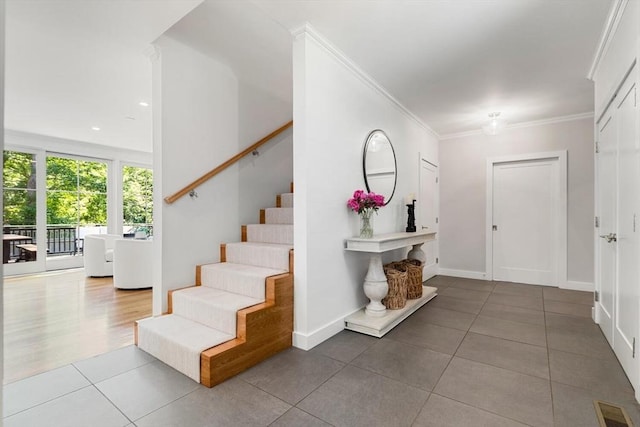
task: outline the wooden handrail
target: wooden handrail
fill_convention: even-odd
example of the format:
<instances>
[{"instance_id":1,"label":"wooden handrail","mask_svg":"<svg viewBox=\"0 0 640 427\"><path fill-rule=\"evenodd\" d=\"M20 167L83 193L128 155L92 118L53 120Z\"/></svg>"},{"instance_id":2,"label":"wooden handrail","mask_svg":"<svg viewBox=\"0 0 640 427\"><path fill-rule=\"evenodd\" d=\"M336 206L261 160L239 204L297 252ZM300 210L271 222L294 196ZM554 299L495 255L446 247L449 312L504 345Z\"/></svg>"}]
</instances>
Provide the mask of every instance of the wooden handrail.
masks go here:
<instances>
[{"instance_id":1,"label":"wooden handrail","mask_svg":"<svg viewBox=\"0 0 640 427\"><path fill-rule=\"evenodd\" d=\"M293 126L293 121L290 121L250 146L207 173L189 184L175 193L163 199L169 204L173 203L183 196L189 193L193 190L236 162L246 155L252 152L276 136Z\"/></svg>"}]
</instances>

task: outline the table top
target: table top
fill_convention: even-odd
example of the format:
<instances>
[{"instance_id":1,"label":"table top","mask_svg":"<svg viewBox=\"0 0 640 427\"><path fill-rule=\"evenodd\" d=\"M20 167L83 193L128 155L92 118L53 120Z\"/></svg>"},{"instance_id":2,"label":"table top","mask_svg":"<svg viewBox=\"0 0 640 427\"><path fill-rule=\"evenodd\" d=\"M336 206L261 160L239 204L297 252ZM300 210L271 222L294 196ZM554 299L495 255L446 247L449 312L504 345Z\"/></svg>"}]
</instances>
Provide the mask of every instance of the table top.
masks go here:
<instances>
[{"instance_id":1,"label":"table top","mask_svg":"<svg viewBox=\"0 0 640 427\"><path fill-rule=\"evenodd\" d=\"M435 240L436 232L422 230L414 232L404 232L375 235L371 238L362 238L356 237L345 239L345 250L355 251L379 253L427 242L431 240Z\"/></svg>"}]
</instances>

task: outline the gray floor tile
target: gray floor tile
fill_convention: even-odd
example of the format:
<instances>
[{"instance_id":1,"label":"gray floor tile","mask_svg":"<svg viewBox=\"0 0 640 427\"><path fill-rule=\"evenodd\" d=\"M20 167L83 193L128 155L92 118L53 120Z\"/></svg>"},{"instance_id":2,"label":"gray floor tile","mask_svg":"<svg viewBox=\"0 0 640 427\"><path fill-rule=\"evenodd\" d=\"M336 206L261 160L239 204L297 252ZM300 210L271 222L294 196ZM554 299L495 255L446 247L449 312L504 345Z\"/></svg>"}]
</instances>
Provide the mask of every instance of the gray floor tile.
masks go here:
<instances>
[{"instance_id":1,"label":"gray floor tile","mask_svg":"<svg viewBox=\"0 0 640 427\"><path fill-rule=\"evenodd\" d=\"M554 417L556 426L569 427L600 427L596 414L594 406L594 400L599 400L618 405L624 407L627 413L631 418L635 426L640 424L640 407L633 397L625 393L610 393L604 394L563 384L552 382L554 413Z\"/></svg>"},{"instance_id":2,"label":"gray floor tile","mask_svg":"<svg viewBox=\"0 0 640 427\"><path fill-rule=\"evenodd\" d=\"M183 374L160 362L156 361L126 372L96 384L97 388L110 400L130 419L134 421L179 398L203 386L197 383Z\"/></svg>"},{"instance_id":3,"label":"gray floor tile","mask_svg":"<svg viewBox=\"0 0 640 427\"><path fill-rule=\"evenodd\" d=\"M472 333L468 333L456 353L456 356L530 375L546 379L549 379L549 370L548 357L546 348L528 344Z\"/></svg>"},{"instance_id":4,"label":"gray floor tile","mask_svg":"<svg viewBox=\"0 0 640 427\"><path fill-rule=\"evenodd\" d=\"M493 318L479 315L471 327L469 331L481 334L540 346L546 346L545 326L537 325Z\"/></svg>"},{"instance_id":5,"label":"gray floor tile","mask_svg":"<svg viewBox=\"0 0 640 427\"><path fill-rule=\"evenodd\" d=\"M543 291L544 299L549 300L573 303L589 305L593 305L593 292L578 291L572 290L562 289L550 287L545 287Z\"/></svg>"},{"instance_id":6,"label":"gray floor tile","mask_svg":"<svg viewBox=\"0 0 640 427\"><path fill-rule=\"evenodd\" d=\"M564 302L549 300L545 300L544 305L545 311L554 313L571 315L581 317L585 317L591 319L592 313L592 306L584 304L577 304Z\"/></svg>"},{"instance_id":7,"label":"gray floor tile","mask_svg":"<svg viewBox=\"0 0 640 427\"><path fill-rule=\"evenodd\" d=\"M433 351L428 349L390 340L381 340L358 357L351 364L377 373L415 387L430 391L435 385L451 359L450 355Z\"/></svg>"},{"instance_id":8,"label":"gray floor tile","mask_svg":"<svg viewBox=\"0 0 640 427\"><path fill-rule=\"evenodd\" d=\"M292 347L270 358L241 374L240 378L277 397L293 405L301 400L342 368L344 364L338 361L322 355L309 353Z\"/></svg>"},{"instance_id":9,"label":"gray floor tile","mask_svg":"<svg viewBox=\"0 0 640 427\"><path fill-rule=\"evenodd\" d=\"M2 424L6 427L40 427L44 426L51 427L121 427L129 425L130 421L106 398L92 385L86 387L4 419Z\"/></svg>"},{"instance_id":10,"label":"gray floor tile","mask_svg":"<svg viewBox=\"0 0 640 427\"><path fill-rule=\"evenodd\" d=\"M494 293L488 298L487 303L507 305L542 311L543 311L543 300L541 296L520 295L502 294L498 293Z\"/></svg>"},{"instance_id":11,"label":"gray floor tile","mask_svg":"<svg viewBox=\"0 0 640 427\"><path fill-rule=\"evenodd\" d=\"M545 318L547 329L559 329L580 332L600 332L600 328L591 318L587 318L555 313L545 313Z\"/></svg>"},{"instance_id":12,"label":"gray floor tile","mask_svg":"<svg viewBox=\"0 0 640 427\"><path fill-rule=\"evenodd\" d=\"M136 421L137 427L166 427L170 426L181 427L224 426L267 426L292 407L279 399L235 377L211 389L201 388L167 405Z\"/></svg>"},{"instance_id":13,"label":"gray floor tile","mask_svg":"<svg viewBox=\"0 0 640 427\"><path fill-rule=\"evenodd\" d=\"M497 282L493 291L494 293L515 295L520 296L529 296L538 297L542 296L543 291L543 287L541 286L524 284L507 282Z\"/></svg>"},{"instance_id":14,"label":"gray floor tile","mask_svg":"<svg viewBox=\"0 0 640 427\"><path fill-rule=\"evenodd\" d=\"M459 427L463 426L486 427L526 427L526 425L482 410L432 393L427 402L419 414L413 425L415 427Z\"/></svg>"},{"instance_id":15,"label":"gray floor tile","mask_svg":"<svg viewBox=\"0 0 640 427\"><path fill-rule=\"evenodd\" d=\"M427 286L437 287L438 288L442 286L443 287L449 286L449 285L455 278L448 276L434 276L423 283Z\"/></svg>"},{"instance_id":16,"label":"gray floor tile","mask_svg":"<svg viewBox=\"0 0 640 427\"><path fill-rule=\"evenodd\" d=\"M301 409L335 426L348 426L352 427L363 426L409 426L415 418L427 399L430 393L353 366L347 366L297 405Z\"/></svg>"},{"instance_id":17,"label":"gray floor tile","mask_svg":"<svg viewBox=\"0 0 640 427\"><path fill-rule=\"evenodd\" d=\"M458 288L451 286L438 292L440 295L469 301L484 302L486 301L490 294L490 292L482 291L477 291L466 289Z\"/></svg>"},{"instance_id":18,"label":"gray floor tile","mask_svg":"<svg viewBox=\"0 0 640 427\"><path fill-rule=\"evenodd\" d=\"M514 306L490 303L488 302L483 307L480 313L481 315L505 320L509 320L524 323L528 323L540 325L545 325L545 314L543 311L535 310Z\"/></svg>"},{"instance_id":19,"label":"gray floor tile","mask_svg":"<svg viewBox=\"0 0 640 427\"><path fill-rule=\"evenodd\" d=\"M494 289L495 283L491 281L472 279L460 278L451 281L449 286L457 288L472 290L490 292Z\"/></svg>"},{"instance_id":20,"label":"gray floor tile","mask_svg":"<svg viewBox=\"0 0 640 427\"><path fill-rule=\"evenodd\" d=\"M272 422L271 427L302 427L300 426L309 427L330 427L331 425L299 409L295 407L293 407L273 423Z\"/></svg>"},{"instance_id":21,"label":"gray floor tile","mask_svg":"<svg viewBox=\"0 0 640 427\"><path fill-rule=\"evenodd\" d=\"M457 298L444 296L440 294L435 298L428 303L429 307L433 307L447 309L466 313L477 314L480 312L484 304L484 301L478 301L462 300Z\"/></svg>"},{"instance_id":22,"label":"gray floor tile","mask_svg":"<svg viewBox=\"0 0 640 427\"><path fill-rule=\"evenodd\" d=\"M548 347L554 349L566 352L581 354L586 356L595 357L603 359L615 360L615 356L604 336L599 330L590 329L574 330L570 328L547 328L547 339Z\"/></svg>"},{"instance_id":23,"label":"gray floor tile","mask_svg":"<svg viewBox=\"0 0 640 427\"><path fill-rule=\"evenodd\" d=\"M378 339L374 337L351 331L345 330L337 334L310 350L310 353L315 353L327 356L345 363L348 363L372 345L376 343Z\"/></svg>"},{"instance_id":24,"label":"gray floor tile","mask_svg":"<svg viewBox=\"0 0 640 427\"><path fill-rule=\"evenodd\" d=\"M476 316L475 314L466 313L435 307L427 304L415 313L412 316L421 320L427 323L448 327L465 331L469 329Z\"/></svg>"},{"instance_id":25,"label":"gray floor tile","mask_svg":"<svg viewBox=\"0 0 640 427\"><path fill-rule=\"evenodd\" d=\"M24 379L4 386L3 399L3 415L8 416L51 400L80 389L90 385L89 381L76 369L71 364L63 367Z\"/></svg>"},{"instance_id":26,"label":"gray floor tile","mask_svg":"<svg viewBox=\"0 0 640 427\"><path fill-rule=\"evenodd\" d=\"M557 382L587 389L604 394L609 393L616 393L620 392L633 394L633 390L627 378L617 360L607 360L549 349L549 357L551 380Z\"/></svg>"},{"instance_id":27,"label":"gray floor tile","mask_svg":"<svg viewBox=\"0 0 640 427\"><path fill-rule=\"evenodd\" d=\"M553 426L551 394L549 381L481 363L454 357L434 390L435 393L499 415L508 418L533 426Z\"/></svg>"},{"instance_id":28,"label":"gray floor tile","mask_svg":"<svg viewBox=\"0 0 640 427\"><path fill-rule=\"evenodd\" d=\"M435 351L451 355L454 354L466 332L455 329L444 327L423 322L416 318L410 317L387 334L382 340L394 340L417 346L428 348Z\"/></svg>"},{"instance_id":29,"label":"gray floor tile","mask_svg":"<svg viewBox=\"0 0 640 427\"><path fill-rule=\"evenodd\" d=\"M152 356L141 350L136 345L132 345L104 354L74 363L75 367L94 384L127 371L157 360Z\"/></svg>"}]
</instances>

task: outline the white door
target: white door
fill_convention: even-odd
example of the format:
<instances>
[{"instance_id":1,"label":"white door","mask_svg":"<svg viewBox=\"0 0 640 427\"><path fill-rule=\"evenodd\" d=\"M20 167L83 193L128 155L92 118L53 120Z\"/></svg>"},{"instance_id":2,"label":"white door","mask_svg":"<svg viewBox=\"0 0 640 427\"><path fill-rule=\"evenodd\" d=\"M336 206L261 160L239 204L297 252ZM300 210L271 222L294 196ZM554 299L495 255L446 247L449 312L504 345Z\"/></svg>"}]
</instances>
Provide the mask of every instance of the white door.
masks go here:
<instances>
[{"instance_id":1,"label":"white door","mask_svg":"<svg viewBox=\"0 0 640 427\"><path fill-rule=\"evenodd\" d=\"M599 227L597 231L602 237L597 240L598 273L599 295L596 305L598 323L609 343L613 346L614 297L616 278L616 257L617 243L612 239L605 237L617 233L616 221L617 217L616 211L617 201L617 147L615 117L609 115L602 119L598 131L597 180L598 189L596 199L597 209L599 220Z\"/></svg>"},{"instance_id":2,"label":"white door","mask_svg":"<svg viewBox=\"0 0 640 427\"><path fill-rule=\"evenodd\" d=\"M545 285L558 285L558 205L559 201L558 166L558 158L549 158L493 164L493 222L492 227L493 249L493 280Z\"/></svg>"},{"instance_id":3,"label":"white door","mask_svg":"<svg viewBox=\"0 0 640 427\"><path fill-rule=\"evenodd\" d=\"M616 119L618 150L618 199L617 222L618 279L615 293L614 351L635 388L638 368L634 350L636 337L638 336L638 326L640 273L639 269L640 255L639 223L640 204L638 186L640 182L640 143L638 139L638 112L636 104L636 87L634 79L628 79L619 92L620 100L617 104Z\"/></svg>"},{"instance_id":4,"label":"white door","mask_svg":"<svg viewBox=\"0 0 640 427\"><path fill-rule=\"evenodd\" d=\"M438 205L437 201L438 193L437 189L438 183L438 170L437 166L425 159L420 158L420 189L418 211L419 218L418 225L422 230L438 232ZM423 278L427 278L431 277L437 273L437 240L425 243L422 248L426 256L426 262L423 271Z\"/></svg>"}]
</instances>

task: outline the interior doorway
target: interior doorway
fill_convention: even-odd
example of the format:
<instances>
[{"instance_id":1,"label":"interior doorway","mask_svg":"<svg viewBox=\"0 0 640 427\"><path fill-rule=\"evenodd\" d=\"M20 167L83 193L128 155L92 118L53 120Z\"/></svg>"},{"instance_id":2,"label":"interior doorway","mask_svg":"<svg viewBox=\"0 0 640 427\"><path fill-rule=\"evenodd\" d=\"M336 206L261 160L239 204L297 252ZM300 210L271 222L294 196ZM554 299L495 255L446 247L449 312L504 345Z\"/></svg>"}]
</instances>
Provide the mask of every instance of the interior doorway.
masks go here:
<instances>
[{"instance_id":1,"label":"interior doorway","mask_svg":"<svg viewBox=\"0 0 640 427\"><path fill-rule=\"evenodd\" d=\"M438 168L436 164L420 156L420 187L418 211L419 218L418 225L424 231L438 232L438 183L439 179L438 174ZM437 274L438 260L438 236L436 233L436 240L430 241L425 243L422 248L425 253L426 257L425 265L423 269L423 277L425 280Z\"/></svg>"},{"instance_id":2,"label":"interior doorway","mask_svg":"<svg viewBox=\"0 0 640 427\"><path fill-rule=\"evenodd\" d=\"M567 208L567 184L566 151L520 155L497 158L487 160L487 252L486 264L488 279L551 286L560 286L566 282L566 259L567 232L566 228Z\"/></svg>"}]
</instances>

